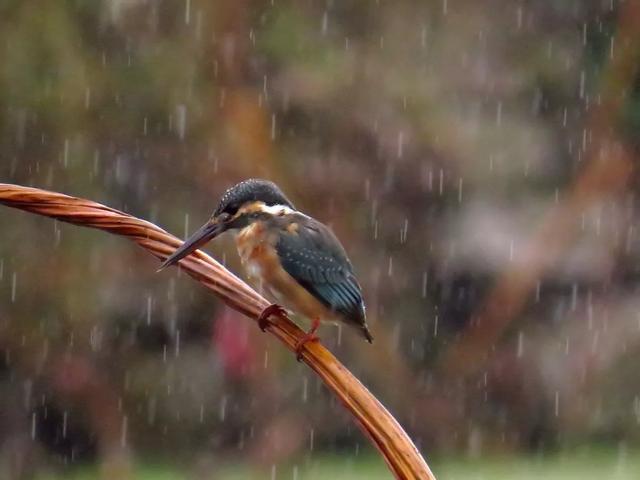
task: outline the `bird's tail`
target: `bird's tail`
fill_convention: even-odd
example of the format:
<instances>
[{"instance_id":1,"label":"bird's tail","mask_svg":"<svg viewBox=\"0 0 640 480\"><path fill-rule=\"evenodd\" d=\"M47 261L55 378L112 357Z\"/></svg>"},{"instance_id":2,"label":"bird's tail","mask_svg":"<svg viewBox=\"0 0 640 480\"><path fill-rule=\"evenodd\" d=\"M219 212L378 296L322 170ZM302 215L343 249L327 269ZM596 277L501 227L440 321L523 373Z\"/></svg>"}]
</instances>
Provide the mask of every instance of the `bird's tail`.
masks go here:
<instances>
[{"instance_id":1,"label":"bird's tail","mask_svg":"<svg viewBox=\"0 0 640 480\"><path fill-rule=\"evenodd\" d=\"M361 325L361 331L366 340L371 344L373 343L373 337L366 323Z\"/></svg>"}]
</instances>

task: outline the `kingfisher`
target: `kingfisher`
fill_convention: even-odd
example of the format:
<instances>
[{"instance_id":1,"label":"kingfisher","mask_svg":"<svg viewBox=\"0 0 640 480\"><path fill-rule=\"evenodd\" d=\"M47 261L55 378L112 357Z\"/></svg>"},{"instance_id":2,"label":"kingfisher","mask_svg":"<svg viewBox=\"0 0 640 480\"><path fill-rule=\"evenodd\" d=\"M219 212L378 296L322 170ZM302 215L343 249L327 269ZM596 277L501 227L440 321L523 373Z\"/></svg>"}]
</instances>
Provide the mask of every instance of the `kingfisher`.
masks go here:
<instances>
[{"instance_id":1,"label":"kingfisher","mask_svg":"<svg viewBox=\"0 0 640 480\"><path fill-rule=\"evenodd\" d=\"M269 327L269 317L273 315L283 317L289 312L311 319L311 327L296 345L297 357L299 361L305 345L319 339L316 333L322 321L345 324L353 328L371 344L373 339L367 324L362 292L351 263L342 245L330 228L317 220L299 211L274 182L261 179L247 179L226 190L209 220L191 236L161 264L160 270L175 264L198 248L226 231L234 232L238 254L251 282L273 302L259 315L258 324L263 332Z\"/></svg>"}]
</instances>

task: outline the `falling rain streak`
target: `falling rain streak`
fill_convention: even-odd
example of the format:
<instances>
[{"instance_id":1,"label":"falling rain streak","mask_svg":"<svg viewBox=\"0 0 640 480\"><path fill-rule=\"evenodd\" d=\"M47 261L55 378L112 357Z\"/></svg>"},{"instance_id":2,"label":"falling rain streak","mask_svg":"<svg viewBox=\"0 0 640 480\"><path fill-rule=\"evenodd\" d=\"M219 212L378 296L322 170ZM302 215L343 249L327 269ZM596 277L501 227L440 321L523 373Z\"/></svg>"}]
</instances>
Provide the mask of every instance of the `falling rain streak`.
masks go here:
<instances>
[{"instance_id":1,"label":"falling rain streak","mask_svg":"<svg viewBox=\"0 0 640 480\"><path fill-rule=\"evenodd\" d=\"M12 275L11 284L11 301L13 304L16 300L17 284L17 273L13 271Z\"/></svg>"},{"instance_id":2,"label":"falling rain streak","mask_svg":"<svg viewBox=\"0 0 640 480\"><path fill-rule=\"evenodd\" d=\"M640 398L633 364L640 353L638 187L634 172L640 117L638 12L634 2L537 2L498 2L487 10L466 2L366 2L293 5L275 2L40 2L36 21L29 2L14 2L10 15L0 16L3 59L1 181L43 188L94 200L146 219L185 239L214 210L223 191L241 179L260 176L277 181L296 208L331 226L351 260L354 277L361 286L374 341L370 346L348 325L321 324L320 341L378 397L386 402L428 460L438 458L437 477L495 477L495 453L505 464L528 465L534 458L538 475L551 478L579 463L571 475L581 479L597 471L597 458L604 458L618 480L636 479ZM231 318L224 304L175 267L156 274L157 259L107 235L1 207L0 290L4 296L0 321L0 408L10 423L0 428L0 440L31 437L37 461L17 442L3 442L3 456L27 467L16 475L68 477L77 463L89 475L112 467L110 451L125 452L131 479L161 457L158 476L226 476L226 466L249 478L384 476L386 465L308 367L240 314ZM323 281L331 302L351 305L353 292L311 261L305 282ZM210 251L233 273L248 280L229 232ZM575 461L574 442L587 452ZM306 330L307 318L291 318ZM94 217L76 212L78 222ZM556 469L555 457L569 460Z\"/></svg>"}]
</instances>

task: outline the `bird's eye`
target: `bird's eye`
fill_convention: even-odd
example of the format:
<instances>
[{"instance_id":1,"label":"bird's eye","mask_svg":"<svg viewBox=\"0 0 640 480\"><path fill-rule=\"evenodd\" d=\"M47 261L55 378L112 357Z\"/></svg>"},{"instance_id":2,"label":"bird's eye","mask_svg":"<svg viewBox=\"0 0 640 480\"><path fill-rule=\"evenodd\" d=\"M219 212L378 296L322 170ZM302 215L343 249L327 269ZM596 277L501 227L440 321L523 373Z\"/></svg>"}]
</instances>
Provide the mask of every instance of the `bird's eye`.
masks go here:
<instances>
[{"instance_id":1,"label":"bird's eye","mask_svg":"<svg viewBox=\"0 0 640 480\"><path fill-rule=\"evenodd\" d=\"M231 219L232 215L229 214L225 212L224 212L220 214L219 214L217 218L218 222L224 223Z\"/></svg>"},{"instance_id":2,"label":"bird's eye","mask_svg":"<svg viewBox=\"0 0 640 480\"><path fill-rule=\"evenodd\" d=\"M225 207L220 210L225 213L231 216L234 216L237 212L239 208L239 206L237 202L230 202L224 206Z\"/></svg>"}]
</instances>

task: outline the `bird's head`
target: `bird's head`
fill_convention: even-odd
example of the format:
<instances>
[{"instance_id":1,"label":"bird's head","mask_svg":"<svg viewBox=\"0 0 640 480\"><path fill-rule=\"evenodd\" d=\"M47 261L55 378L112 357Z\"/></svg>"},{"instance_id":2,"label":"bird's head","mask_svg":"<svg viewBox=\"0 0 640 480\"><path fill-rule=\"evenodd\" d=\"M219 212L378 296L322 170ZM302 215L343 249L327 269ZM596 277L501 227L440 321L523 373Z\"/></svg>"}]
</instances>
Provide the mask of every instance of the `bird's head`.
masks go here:
<instances>
[{"instance_id":1,"label":"bird's head","mask_svg":"<svg viewBox=\"0 0 640 480\"><path fill-rule=\"evenodd\" d=\"M258 220L287 211L295 210L293 205L276 184L270 181L259 179L250 179L239 183L227 190L223 195L216 209L210 219L190 237L170 256L163 263L159 268L162 269L177 263L181 259L185 257L204 244L228 230L241 229Z\"/></svg>"}]
</instances>

